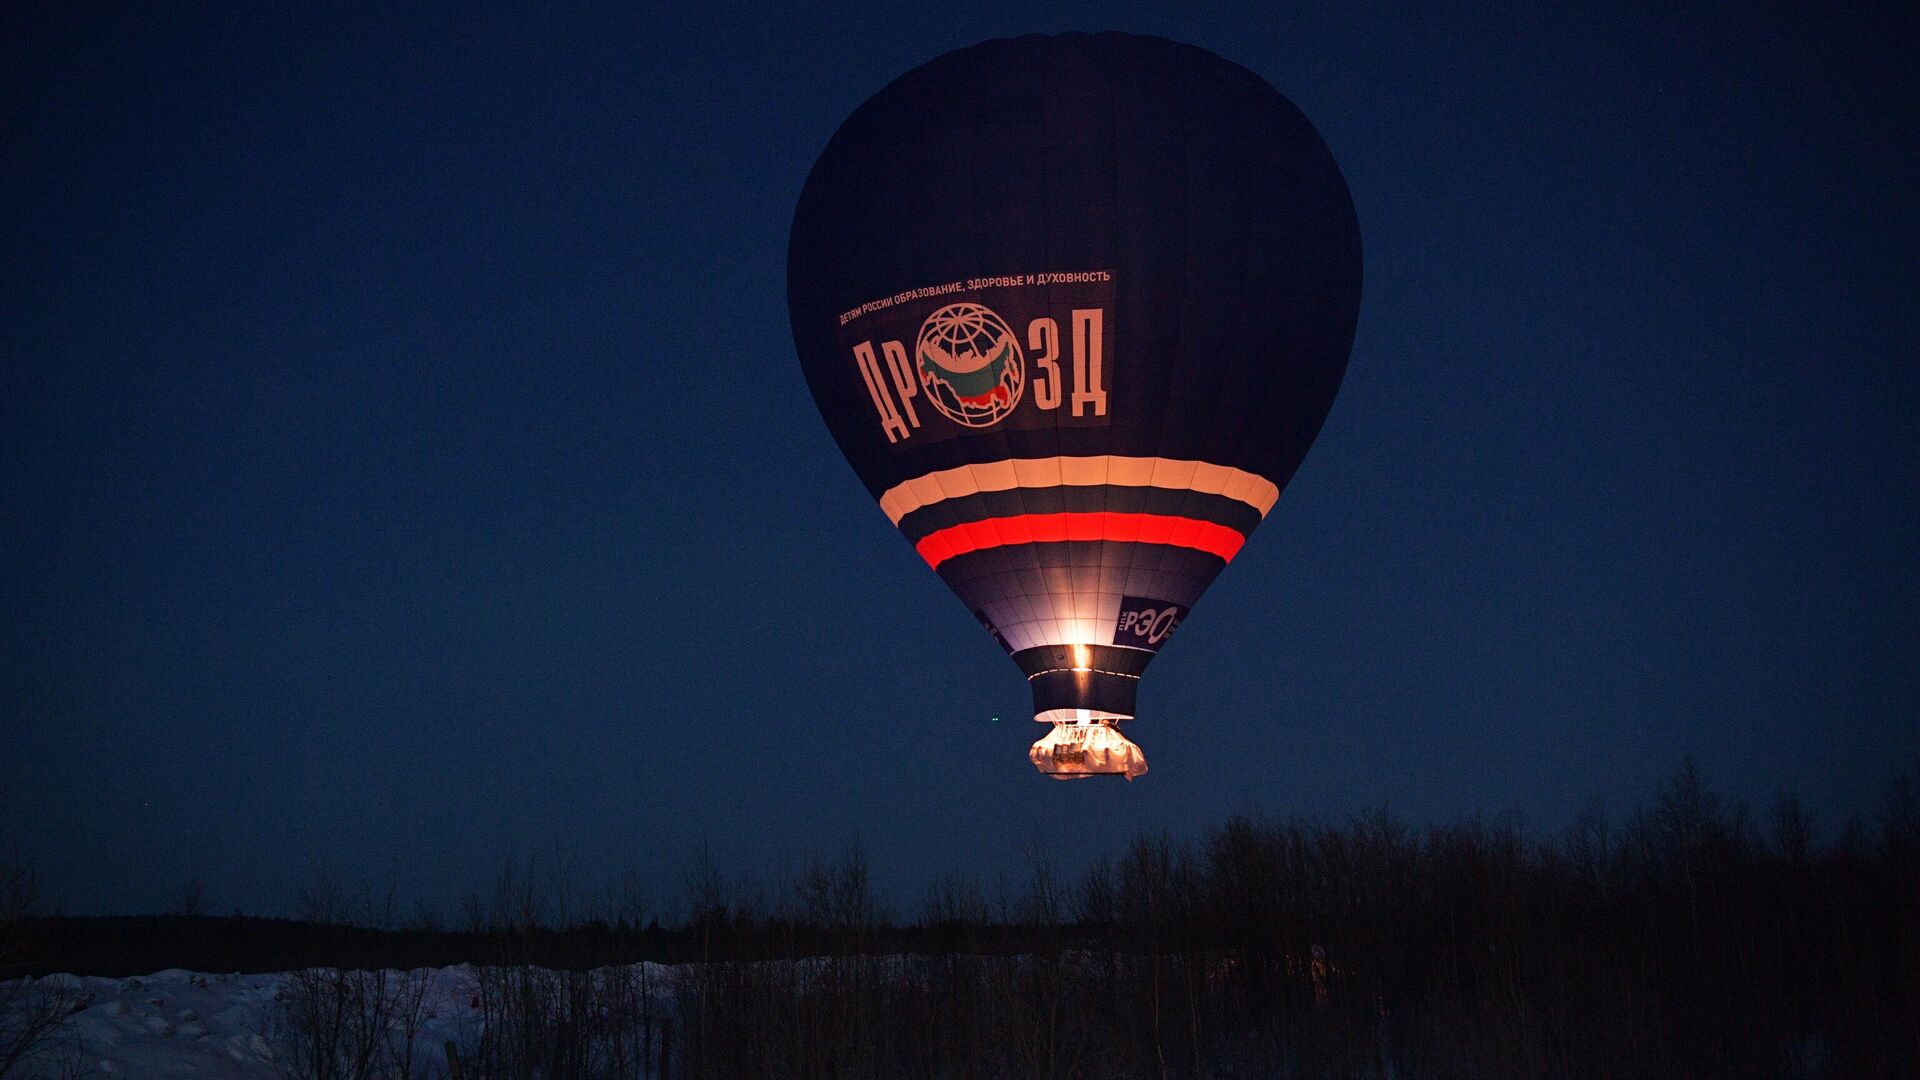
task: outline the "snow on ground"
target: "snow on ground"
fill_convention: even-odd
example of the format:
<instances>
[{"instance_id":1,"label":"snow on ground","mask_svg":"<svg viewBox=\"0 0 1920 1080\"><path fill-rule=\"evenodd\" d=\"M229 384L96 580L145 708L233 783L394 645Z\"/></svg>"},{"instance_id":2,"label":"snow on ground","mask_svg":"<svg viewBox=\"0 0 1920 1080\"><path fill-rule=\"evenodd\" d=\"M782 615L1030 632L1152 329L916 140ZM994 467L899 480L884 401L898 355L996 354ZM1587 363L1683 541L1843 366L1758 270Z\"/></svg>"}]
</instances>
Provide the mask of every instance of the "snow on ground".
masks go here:
<instances>
[{"instance_id":1,"label":"snow on ground","mask_svg":"<svg viewBox=\"0 0 1920 1080\"><path fill-rule=\"evenodd\" d=\"M36 1078L74 1074L143 1080L195 1076L212 1080L260 1080L281 1075L277 1068L288 1063L288 1044L281 1031L279 1001L287 994L292 974L205 974L172 969L139 978L113 978L54 975L38 981L46 988L77 994L76 1007L61 1031L58 1046L25 1074ZM478 1031L473 968L463 966L419 972L429 979L423 1030L415 1042L415 1054L432 1074L442 1071L446 1041L460 1042Z\"/></svg>"}]
</instances>

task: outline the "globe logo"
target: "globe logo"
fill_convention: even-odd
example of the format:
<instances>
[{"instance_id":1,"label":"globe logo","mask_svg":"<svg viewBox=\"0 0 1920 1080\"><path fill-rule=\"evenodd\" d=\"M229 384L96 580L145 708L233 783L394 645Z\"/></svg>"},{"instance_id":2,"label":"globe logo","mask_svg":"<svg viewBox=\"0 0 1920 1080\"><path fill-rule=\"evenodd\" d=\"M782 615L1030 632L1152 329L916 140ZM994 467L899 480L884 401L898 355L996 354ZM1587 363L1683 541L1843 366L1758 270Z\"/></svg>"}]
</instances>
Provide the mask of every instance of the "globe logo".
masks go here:
<instances>
[{"instance_id":1,"label":"globe logo","mask_svg":"<svg viewBox=\"0 0 1920 1080\"><path fill-rule=\"evenodd\" d=\"M925 396L944 417L969 428L985 428L1002 420L1016 408L1024 389L1024 357L1012 330L995 312L979 304L959 303L939 308L923 322L916 344L917 369Z\"/></svg>"}]
</instances>

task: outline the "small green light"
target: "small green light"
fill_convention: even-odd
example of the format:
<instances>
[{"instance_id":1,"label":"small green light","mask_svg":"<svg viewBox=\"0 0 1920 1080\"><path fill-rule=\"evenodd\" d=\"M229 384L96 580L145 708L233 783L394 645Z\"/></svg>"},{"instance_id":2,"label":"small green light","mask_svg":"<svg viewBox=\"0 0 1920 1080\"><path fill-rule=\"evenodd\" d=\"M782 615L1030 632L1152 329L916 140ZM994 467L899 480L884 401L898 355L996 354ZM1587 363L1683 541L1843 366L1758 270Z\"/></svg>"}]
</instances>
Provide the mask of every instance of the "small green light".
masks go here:
<instances>
[{"instance_id":1,"label":"small green light","mask_svg":"<svg viewBox=\"0 0 1920 1080\"><path fill-rule=\"evenodd\" d=\"M992 722L998 722L1000 718L998 716L994 716L991 718Z\"/></svg>"}]
</instances>

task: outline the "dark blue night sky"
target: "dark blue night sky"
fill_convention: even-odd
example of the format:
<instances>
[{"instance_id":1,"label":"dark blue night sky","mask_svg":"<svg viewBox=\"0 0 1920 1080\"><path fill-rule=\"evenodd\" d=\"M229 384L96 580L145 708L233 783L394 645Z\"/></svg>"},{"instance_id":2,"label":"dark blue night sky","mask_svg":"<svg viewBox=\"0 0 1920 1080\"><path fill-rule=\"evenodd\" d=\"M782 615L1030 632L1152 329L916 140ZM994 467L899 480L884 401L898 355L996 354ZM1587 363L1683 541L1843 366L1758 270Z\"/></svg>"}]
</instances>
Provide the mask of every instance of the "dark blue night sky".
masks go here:
<instances>
[{"instance_id":1,"label":"dark blue night sky","mask_svg":"<svg viewBox=\"0 0 1920 1080\"><path fill-rule=\"evenodd\" d=\"M1187 834L1235 809L1339 817L1383 805L1418 822L1518 810L1533 829L1558 829L1593 798L1625 810L1689 753L1726 794L1762 806L1780 786L1808 797L1830 832L1920 749L1920 440L1917 435L1914 14L1902 8L1824 16L1352 9L1205 14L1100 5L1044 10L893 5L831 16L783 8L497 12L146 14L15 4L0 19L0 508L0 841L39 864L55 906L78 913L156 910L186 877L202 878L216 910L281 911L317 859L348 879L397 871L402 894L447 906L510 855L563 853L588 883L634 866L668 908L701 844L730 875L758 878L859 838L899 907L944 872L1018 871L1018 847L1039 840L1070 865L1143 829ZM784 292L786 232L806 170L845 114L895 76L947 49L1014 32L1107 28L1161 34L1207 47L1262 74L1313 118L1347 174L1364 232L1368 279L1350 371L1323 435L1280 503L1144 682L1136 737L1154 766L1139 783L1054 784L1033 774L1025 682L862 491L821 425L794 358Z\"/></svg>"}]
</instances>

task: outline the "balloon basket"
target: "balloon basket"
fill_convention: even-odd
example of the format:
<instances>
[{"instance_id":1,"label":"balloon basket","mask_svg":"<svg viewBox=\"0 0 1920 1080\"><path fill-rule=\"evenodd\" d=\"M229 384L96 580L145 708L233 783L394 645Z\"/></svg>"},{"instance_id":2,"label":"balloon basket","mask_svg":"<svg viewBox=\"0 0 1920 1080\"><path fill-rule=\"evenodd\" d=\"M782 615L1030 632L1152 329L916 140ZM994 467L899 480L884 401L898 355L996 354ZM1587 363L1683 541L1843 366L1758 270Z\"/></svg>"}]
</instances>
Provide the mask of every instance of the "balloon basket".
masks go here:
<instances>
[{"instance_id":1,"label":"balloon basket","mask_svg":"<svg viewBox=\"0 0 1920 1080\"><path fill-rule=\"evenodd\" d=\"M1149 771L1146 760L1140 748L1120 733L1117 726L1110 722L1069 722L1054 724L1050 732L1032 744L1028 756L1038 771L1050 778L1064 780L1083 779L1098 776L1120 776L1130 780Z\"/></svg>"}]
</instances>

